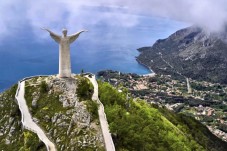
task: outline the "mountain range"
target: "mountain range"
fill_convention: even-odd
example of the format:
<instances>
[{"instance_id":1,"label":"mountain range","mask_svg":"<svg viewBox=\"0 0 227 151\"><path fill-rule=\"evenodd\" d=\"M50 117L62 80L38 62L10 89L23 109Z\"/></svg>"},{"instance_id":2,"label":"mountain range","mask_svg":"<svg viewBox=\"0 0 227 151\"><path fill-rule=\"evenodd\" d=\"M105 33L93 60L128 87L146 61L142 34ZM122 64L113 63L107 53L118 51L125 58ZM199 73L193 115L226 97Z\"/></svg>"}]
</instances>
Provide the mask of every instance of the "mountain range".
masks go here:
<instances>
[{"instance_id":1,"label":"mountain range","mask_svg":"<svg viewBox=\"0 0 227 151\"><path fill-rule=\"evenodd\" d=\"M195 26L192 26L187 28L179 30L174 33L165 39L160 39L155 42L153 46L139 48L140 55L137 57L137 61L153 70L156 73L169 74L175 77L182 78L188 77L197 80L201 80L219 83L227 84L227 32L211 33L199 27Z\"/></svg>"}]
</instances>

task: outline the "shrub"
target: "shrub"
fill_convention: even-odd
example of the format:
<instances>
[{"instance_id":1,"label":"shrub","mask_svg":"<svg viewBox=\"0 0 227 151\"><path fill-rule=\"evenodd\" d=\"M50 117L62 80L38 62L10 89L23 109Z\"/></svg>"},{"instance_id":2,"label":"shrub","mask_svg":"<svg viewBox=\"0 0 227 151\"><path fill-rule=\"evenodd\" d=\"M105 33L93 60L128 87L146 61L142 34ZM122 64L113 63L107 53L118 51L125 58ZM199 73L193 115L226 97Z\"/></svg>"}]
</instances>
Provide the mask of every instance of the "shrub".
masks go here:
<instances>
[{"instance_id":1,"label":"shrub","mask_svg":"<svg viewBox=\"0 0 227 151\"><path fill-rule=\"evenodd\" d=\"M92 96L93 92L93 86L92 84L87 78L83 77L79 77L78 83L77 90L76 92L78 97L79 97L80 101L85 100L90 100Z\"/></svg>"},{"instance_id":2,"label":"shrub","mask_svg":"<svg viewBox=\"0 0 227 151\"><path fill-rule=\"evenodd\" d=\"M48 86L46 82L44 81L42 81L40 87L40 92L43 93L47 93L48 91Z\"/></svg>"},{"instance_id":3,"label":"shrub","mask_svg":"<svg viewBox=\"0 0 227 151\"><path fill-rule=\"evenodd\" d=\"M90 114L91 112L92 119L91 117L92 122L93 120L98 118L98 104L96 102L89 100L86 102L87 108L87 109L89 112Z\"/></svg>"}]
</instances>

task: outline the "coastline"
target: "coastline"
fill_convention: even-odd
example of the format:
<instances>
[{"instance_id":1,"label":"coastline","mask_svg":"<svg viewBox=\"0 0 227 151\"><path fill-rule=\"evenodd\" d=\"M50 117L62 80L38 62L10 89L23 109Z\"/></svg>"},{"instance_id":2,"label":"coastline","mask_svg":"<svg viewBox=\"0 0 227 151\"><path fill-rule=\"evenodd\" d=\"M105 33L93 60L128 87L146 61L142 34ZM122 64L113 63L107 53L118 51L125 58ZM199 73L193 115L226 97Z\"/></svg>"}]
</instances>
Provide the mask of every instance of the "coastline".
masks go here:
<instances>
[{"instance_id":1,"label":"coastline","mask_svg":"<svg viewBox=\"0 0 227 151\"><path fill-rule=\"evenodd\" d=\"M145 74L143 75L145 76L153 76L157 74L148 66L143 63L139 60L138 59L136 56L136 61L141 65L148 69L150 72L151 73Z\"/></svg>"}]
</instances>

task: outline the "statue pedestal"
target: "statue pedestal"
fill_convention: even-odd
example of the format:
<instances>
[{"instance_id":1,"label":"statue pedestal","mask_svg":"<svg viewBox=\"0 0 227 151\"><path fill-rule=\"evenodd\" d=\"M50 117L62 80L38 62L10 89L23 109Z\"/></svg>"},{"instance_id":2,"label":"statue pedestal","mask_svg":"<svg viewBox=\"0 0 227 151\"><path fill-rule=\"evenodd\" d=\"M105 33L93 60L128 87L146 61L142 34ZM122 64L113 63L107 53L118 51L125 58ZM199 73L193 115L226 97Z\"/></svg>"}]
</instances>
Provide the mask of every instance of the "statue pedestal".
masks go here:
<instances>
[{"instance_id":1,"label":"statue pedestal","mask_svg":"<svg viewBox=\"0 0 227 151\"><path fill-rule=\"evenodd\" d=\"M71 73L70 75L66 75L58 74L57 77L60 78L72 78Z\"/></svg>"}]
</instances>

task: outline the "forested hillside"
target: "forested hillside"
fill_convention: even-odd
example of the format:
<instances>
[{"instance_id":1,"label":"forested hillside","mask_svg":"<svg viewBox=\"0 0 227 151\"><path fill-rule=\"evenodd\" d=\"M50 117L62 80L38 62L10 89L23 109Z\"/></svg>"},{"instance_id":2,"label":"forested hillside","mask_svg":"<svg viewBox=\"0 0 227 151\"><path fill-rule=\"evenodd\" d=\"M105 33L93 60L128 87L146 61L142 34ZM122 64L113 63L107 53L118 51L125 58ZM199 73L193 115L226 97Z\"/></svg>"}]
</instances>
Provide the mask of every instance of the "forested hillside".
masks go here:
<instances>
[{"instance_id":1,"label":"forested hillside","mask_svg":"<svg viewBox=\"0 0 227 151\"><path fill-rule=\"evenodd\" d=\"M147 151L153 150L162 151L166 150L171 151L187 151L196 150L200 151L205 150L219 151L223 151L227 148L227 143L223 142L215 136L203 125L199 122L194 119L194 118L179 114L174 113L164 108L160 108L157 106L148 104L141 100L135 100L132 98L127 97L127 90L121 87L121 91L113 87L107 83L99 82L99 91L100 99L105 106L105 110L110 127L117 150L121 150L136 151L140 150Z\"/></svg>"}]
</instances>

